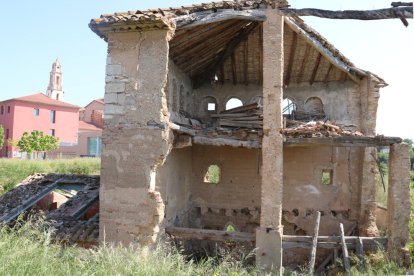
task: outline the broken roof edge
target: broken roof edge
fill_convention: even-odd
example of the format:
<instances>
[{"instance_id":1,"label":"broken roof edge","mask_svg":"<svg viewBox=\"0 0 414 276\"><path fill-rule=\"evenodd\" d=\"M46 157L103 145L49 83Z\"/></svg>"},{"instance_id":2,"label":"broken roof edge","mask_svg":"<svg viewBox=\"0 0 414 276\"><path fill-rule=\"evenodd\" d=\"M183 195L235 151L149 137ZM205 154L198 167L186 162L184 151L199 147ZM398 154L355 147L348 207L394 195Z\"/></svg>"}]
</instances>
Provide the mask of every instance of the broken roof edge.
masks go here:
<instances>
[{"instance_id":1,"label":"broken roof edge","mask_svg":"<svg viewBox=\"0 0 414 276\"><path fill-rule=\"evenodd\" d=\"M92 19L88 27L107 42L107 38L104 32L113 31L127 31L135 28L136 30L161 29L184 29L202 24L223 21L229 19L234 19L262 21L266 20L263 7L267 6L272 1L262 0L244 0L240 1L227 1L206 3L178 8L158 9L151 9L144 11L130 11L122 13L107 14L101 15L100 19ZM336 67L348 75L354 82L359 83L362 78L367 77L377 84L378 87L384 87L388 85L381 77L368 71L358 68L325 38L315 30L305 23L299 16L285 15L285 23L290 26L292 30L304 37L307 42L313 46ZM284 8L290 5L284 0L273 1L276 8Z\"/></svg>"}]
</instances>

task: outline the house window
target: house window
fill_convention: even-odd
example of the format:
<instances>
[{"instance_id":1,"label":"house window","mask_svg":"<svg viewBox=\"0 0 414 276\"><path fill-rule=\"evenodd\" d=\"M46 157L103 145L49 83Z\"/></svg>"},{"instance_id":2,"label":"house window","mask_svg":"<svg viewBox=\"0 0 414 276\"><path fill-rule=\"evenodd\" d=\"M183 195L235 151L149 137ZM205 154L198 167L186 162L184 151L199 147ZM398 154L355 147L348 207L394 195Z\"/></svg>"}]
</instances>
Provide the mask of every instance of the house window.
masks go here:
<instances>
[{"instance_id":1,"label":"house window","mask_svg":"<svg viewBox=\"0 0 414 276\"><path fill-rule=\"evenodd\" d=\"M220 167L217 165L213 164L209 166L206 173L204 177L204 182L206 183L217 184L220 182L221 172Z\"/></svg>"},{"instance_id":2,"label":"house window","mask_svg":"<svg viewBox=\"0 0 414 276\"><path fill-rule=\"evenodd\" d=\"M50 113L50 122L54 124L55 122L56 124L56 112L55 110L51 110Z\"/></svg>"},{"instance_id":3,"label":"house window","mask_svg":"<svg viewBox=\"0 0 414 276\"><path fill-rule=\"evenodd\" d=\"M33 112L34 116L39 116L40 113L39 108L34 108Z\"/></svg>"},{"instance_id":4,"label":"house window","mask_svg":"<svg viewBox=\"0 0 414 276\"><path fill-rule=\"evenodd\" d=\"M59 84L59 82L60 80L58 75L56 78L56 82L58 86Z\"/></svg>"},{"instance_id":5,"label":"house window","mask_svg":"<svg viewBox=\"0 0 414 276\"><path fill-rule=\"evenodd\" d=\"M227 110L241 106L243 106L243 102L239 99L234 97L232 98L231 98L226 102L225 109Z\"/></svg>"},{"instance_id":6,"label":"house window","mask_svg":"<svg viewBox=\"0 0 414 276\"><path fill-rule=\"evenodd\" d=\"M207 109L209 110L207 111L215 111L216 109L216 104L214 103L208 103Z\"/></svg>"},{"instance_id":7,"label":"house window","mask_svg":"<svg viewBox=\"0 0 414 276\"><path fill-rule=\"evenodd\" d=\"M11 109L11 107L9 105L7 108L7 113L10 113Z\"/></svg>"},{"instance_id":8,"label":"house window","mask_svg":"<svg viewBox=\"0 0 414 276\"><path fill-rule=\"evenodd\" d=\"M6 129L6 137L5 135L6 140L9 139L9 129Z\"/></svg>"},{"instance_id":9,"label":"house window","mask_svg":"<svg viewBox=\"0 0 414 276\"><path fill-rule=\"evenodd\" d=\"M55 129L50 129L49 134L49 135L54 137L55 135Z\"/></svg>"},{"instance_id":10,"label":"house window","mask_svg":"<svg viewBox=\"0 0 414 276\"><path fill-rule=\"evenodd\" d=\"M326 169L322 170L322 184L325 185L332 185L333 181L333 170L329 169Z\"/></svg>"},{"instance_id":11,"label":"house window","mask_svg":"<svg viewBox=\"0 0 414 276\"><path fill-rule=\"evenodd\" d=\"M0 110L0 114L3 115L4 113L4 106L1 106Z\"/></svg>"},{"instance_id":12,"label":"house window","mask_svg":"<svg viewBox=\"0 0 414 276\"><path fill-rule=\"evenodd\" d=\"M87 140L87 155L92 156L101 156L102 144L102 142L101 137L88 137Z\"/></svg>"}]
</instances>

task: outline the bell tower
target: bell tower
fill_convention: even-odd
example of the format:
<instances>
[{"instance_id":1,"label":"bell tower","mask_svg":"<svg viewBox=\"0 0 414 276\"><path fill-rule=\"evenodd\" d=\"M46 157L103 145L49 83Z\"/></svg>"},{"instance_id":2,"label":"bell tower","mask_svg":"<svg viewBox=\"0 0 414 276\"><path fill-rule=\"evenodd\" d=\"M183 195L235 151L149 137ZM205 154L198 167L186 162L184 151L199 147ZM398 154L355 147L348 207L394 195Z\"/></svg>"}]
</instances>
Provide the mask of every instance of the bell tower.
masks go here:
<instances>
[{"instance_id":1,"label":"bell tower","mask_svg":"<svg viewBox=\"0 0 414 276\"><path fill-rule=\"evenodd\" d=\"M52 66L52 69L50 73L50 79L49 84L47 89L47 93L46 93L49 98L56 100L63 101L64 97L64 93L62 87L62 70L61 65L58 59L57 59L53 62Z\"/></svg>"}]
</instances>

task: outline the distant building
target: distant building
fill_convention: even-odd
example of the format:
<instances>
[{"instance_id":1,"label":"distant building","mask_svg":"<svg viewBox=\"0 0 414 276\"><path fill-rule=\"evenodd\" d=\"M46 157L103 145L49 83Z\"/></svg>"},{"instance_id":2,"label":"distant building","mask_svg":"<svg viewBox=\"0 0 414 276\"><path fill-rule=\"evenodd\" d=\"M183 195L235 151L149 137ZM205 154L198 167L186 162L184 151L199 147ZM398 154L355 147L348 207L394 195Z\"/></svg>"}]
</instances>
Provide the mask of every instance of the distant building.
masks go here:
<instances>
[{"instance_id":1,"label":"distant building","mask_svg":"<svg viewBox=\"0 0 414 276\"><path fill-rule=\"evenodd\" d=\"M40 93L7 100L0 102L0 125L3 126L5 134L5 142L3 147L0 151L0 157L19 158L23 154L16 148L8 145L7 140L10 139L16 141L20 139L24 132L30 132L37 130L59 138L60 144L59 149L47 155L51 158L66 158L84 156L101 156L101 140L103 124L103 112L104 104L103 99L96 99L83 108L64 102L64 93L62 83L62 65L57 59L52 65L49 83L46 94Z\"/></svg>"}]
</instances>

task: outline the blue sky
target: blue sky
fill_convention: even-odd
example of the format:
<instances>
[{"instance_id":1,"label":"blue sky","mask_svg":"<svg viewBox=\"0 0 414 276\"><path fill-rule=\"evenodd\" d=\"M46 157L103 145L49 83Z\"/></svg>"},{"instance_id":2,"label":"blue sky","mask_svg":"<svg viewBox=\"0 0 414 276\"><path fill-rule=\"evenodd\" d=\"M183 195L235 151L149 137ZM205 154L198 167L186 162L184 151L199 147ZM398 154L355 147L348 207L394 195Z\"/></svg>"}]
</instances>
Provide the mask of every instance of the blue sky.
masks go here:
<instances>
[{"instance_id":1,"label":"blue sky","mask_svg":"<svg viewBox=\"0 0 414 276\"><path fill-rule=\"evenodd\" d=\"M178 6L203 2L198 0L171 1L167 0L149 1L128 0L124 1L92 0L63 0L59 1L45 0L38 1L26 0L17 0L13 1L4 1L1 5L3 24L0 48L0 77L0 100L46 91L52 62L58 57L62 63L65 101L82 106L96 98L103 97L106 54L106 43L92 32L88 27L89 20L103 13L160 7ZM412 83L414 76L414 43L413 20L409 20L410 26L406 29L399 20L362 21L321 19L306 17L305 21L321 33L359 67L373 72L384 78L391 85L382 90L378 118L377 133L414 138L413 116L414 94ZM296 8L308 7L338 10L343 9L368 9L385 8L390 6L390 0L325 0L308 1L291 0L290 4Z\"/></svg>"}]
</instances>

